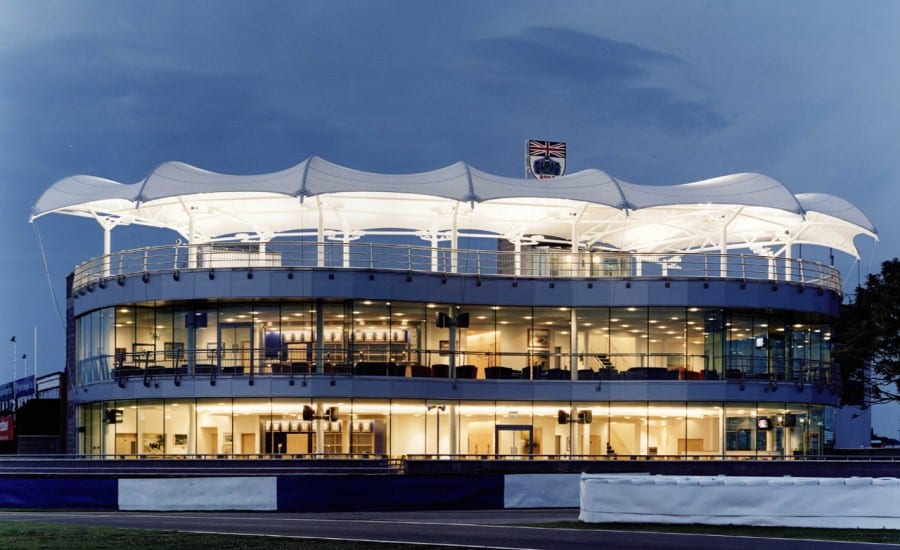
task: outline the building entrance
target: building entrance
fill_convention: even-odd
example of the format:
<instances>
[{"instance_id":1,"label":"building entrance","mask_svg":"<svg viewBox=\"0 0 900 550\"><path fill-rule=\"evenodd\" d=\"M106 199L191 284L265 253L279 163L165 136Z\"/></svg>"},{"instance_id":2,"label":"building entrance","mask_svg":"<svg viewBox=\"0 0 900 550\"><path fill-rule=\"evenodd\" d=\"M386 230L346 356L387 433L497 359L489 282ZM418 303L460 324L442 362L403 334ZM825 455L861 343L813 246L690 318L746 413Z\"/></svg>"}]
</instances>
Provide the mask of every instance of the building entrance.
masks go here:
<instances>
[{"instance_id":1,"label":"building entrance","mask_svg":"<svg viewBox=\"0 0 900 550\"><path fill-rule=\"evenodd\" d=\"M495 429L495 447L497 455L513 455L513 456L534 454L535 448L533 433L533 427L529 425L498 425Z\"/></svg>"}]
</instances>

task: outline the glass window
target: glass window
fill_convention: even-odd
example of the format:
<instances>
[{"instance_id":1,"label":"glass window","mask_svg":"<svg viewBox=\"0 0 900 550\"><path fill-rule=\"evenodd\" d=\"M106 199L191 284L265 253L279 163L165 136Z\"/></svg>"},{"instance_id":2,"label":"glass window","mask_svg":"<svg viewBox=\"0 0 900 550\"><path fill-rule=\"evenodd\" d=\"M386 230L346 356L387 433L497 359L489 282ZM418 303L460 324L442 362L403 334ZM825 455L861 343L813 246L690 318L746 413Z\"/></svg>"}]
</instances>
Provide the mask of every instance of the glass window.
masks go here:
<instances>
[{"instance_id":1,"label":"glass window","mask_svg":"<svg viewBox=\"0 0 900 550\"><path fill-rule=\"evenodd\" d=\"M391 302L391 315L393 320L391 337L394 348L394 361L401 365L405 364L409 366L405 375L413 376L412 366L422 366L427 363L426 350L427 333L434 327L433 322L429 325L428 310L423 303ZM422 374L422 369L418 369L416 374Z\"/></svg>"},{"instance_id":2,"label":"glass window","mask_svg":"<svg viewBox=\"0 0 900 550\"><path fill-rule=\"evenodd\" d=\"M281 312L280 307L276 305L255 303L250 310L253 326L253 340L252 360L249 366L256 372L271 372L271 362L285 360L287 355L280 337Z\"/></svg>"},{"instance_id":3,"label":"glass window","mask_svg":"<svg viewBox=\"0 0 900 550\"><path fill-rule=\"evenodd\" d=\"M647 408L646 403L618 403L610 405L610 426L609 439L612 452L621 457L626 457L642 455L647 452Z\"/></svg>"},{"instance_id":4,"label":"glass window","mask_svg":"<svg viewBox=\"0 0 900 550\"><path fill-rule=\"evenodd\" d=\"M533 362L545 362L550 359L541 350L531 353L528 336L532 327L533 317L531 308L523 307L509 307L505 306L494 310L498 343L499 365L509 367L515 372L521 372L521 378L530 379L532 375L530 367Z\"/></svg>"},{"instance_id":5,"label":"glass window","mask_svg":"<svg viewBox=\"0 0 900 550\"><path fill-rule=\"evenodd\" d=\"M687 310L687 319L685 328L686 364L687 371L691 373L688 377L704 379L715 379L719 376L714 368L715 364L707 354L706 337L706 312L698 307L692 307Z\"/></svg>"},{"instance_id":6,"label":"glass window","mask_svg":"<svg viewBox=\"0 0 900 550\"><path fill-rule=\"evenodd\" d=\"M751 316L733 314L728 316L725 324L726 374L727 378L751 378L755 376L753 329L753 320Z\"/></svg>"},{"instance_id":7,"label":"glass window","mask_svg":"<svg viewBox=\"0 0 900 550\"><path fill-rule=\"evenodd\" d=\"M143 366L152 365L156 364L156 358L157 344L159 341L160 334L157 328L155 312L154 308L142 308L135 309L135 341L132 346L132 350L136 363Z\"/></svg>"},{"instance_id":8,"label":"glass window","mask_svg":"<svg viewBox=\"0 0 900 550\"><path fill-rule=\"evenodd\" d=\"M724 363L724 352L725 332L726 328L725 323L724 311L717 309L711 309L707 310L702 310L703 316L704 355L706 358L707 364L706 379L721 379L725 376L726 367Z\"/></svg>"},{"instance_id":9,"label":"glass window","mask_svg":"<svg viewBox=\"0 0 900 550\"><path fill-rule=\"evenodd\" d=\"M613 457L614 453L610 441L610 423L609 419L610 407L609 402L601 402L588 405L582 403L578 408L578 413L590 412L590 423L582 424L579 430L581 439L580 444L581 454L589 455L593 457Z\"/></svg>"},{"instance_id":10,"label":"glass window","mask_svg":"<svg viewBox=\"0 0 900 550\"><path fill-rule=\"evenodd\" d=\"M103 412L104 417L103 421L106 432L106 454L112 453L119 456L144 454L138 442L138 423L139 413L136 401L130 400L109 402Z\"/></svg>"},{"instance_id":11,"label":"glass window","mask_svg":"<svg viewBox=\"0 0 900 550\"><path fill-rule=\"evenodd\" d=\"M196 454L196 434L192 420L194 408L192 401L182 400L184 401L167 401L165 405L165 429L167 454Z\"/></svg>"},{"instance_id":12,"label":"glass window","mask_svg":"<svg viewBox=\"0 0 900 550\"><path fill-rule=\"evenodd\" d=\"M495 367L500 365L497 354L500 350L501 343L497 329L496 320L496 310L486 306L472 306L465 308L465 312L469 314L470 323L468 328L461 330L462 337L461 342L463 352L462 363L476 366L477 378L485 378L497 370L485 371L489 367Z\"/></svg>"},{"instance_id":13,"label":"glass window","mask_svg":"<svg viewBox=\"0 0 900 550\"><path fill-rule=\"evenodd\" d=\"M688 379L688 374L686 358L685 337L686 317L684 308L658 307L660 308L649 308L648 333L648 347L650 358L650 366L668 369L673 377L681 379Z\"/></svg>"},{"instance_id":14,"label":"glass window","mask_svg":"<svg viewBox=\"0 0 900 550\"><path fill-rule=\"evenodd\" d=\"M281 310L280 321L280 336L267 334L266 355L269 356L270 368L272 363L279 363L275 370L281 372L285 371L304 372L315 363L313 341L315 337L315 307L306 302L298 303L291 302L284 305ZM286 370L282 365L290 366Z\"/></svg>"},{"instance_id":15,"label":"glass window","mask_svg":"<svg viewBox=\"0 0 900 550\"><path fill-rule=\"evenodd\" d=\"M425 401L424 409L425 419L425 453L431 455L446 455L452 453L451 434L451 418L455 411L455 402L436 400Z\"/></svg>"},{"instance_id":16,"label":"glass window","mask_svg":"<svg viewBox=\"0 0 900 550\"><path fill-rule=\"evenodd\" d=\"M806 406L786 405L782 419L782 424L784 428L785 448L790 456L796 456L810 454L814 454L820 440L820 432L810 430L810 419L809 412Z\"/></svg>"},{"instance_id":17,"label":"glass window","mask_svg":"<svg viewBox=\"0 0 900 550\"><path fill-rule=\"evenodd\" d=\"M101 413L104 409L102 403L94 403L78 407L78 419L79 435L78 448L80 454L89 455L100 455L103 451L101 446L102 438L103 422Z\"/></svg>"},{"instance_id":18,"label":"glass window","mask_svg":"<svg viewBox=\"0 0 900 550\"><path fill-rule=\"evenodd\" d=\"M684 454L683 448L686 437L686 409L685 404L676 402L670 403L657 402L648 405L647 456L675 456Z\"/></svg>"},{"instance_id":19,"label":"glass window","mask_svg":"<svg viewBox=\"0 0 900 550\"><path fill-rule=\"evenodd\" d=\"M317 439L317 433L330 427L330 421L322 418L328 408L322 408L305 400L284 398L276 398L270 402L252 400L235 402L235 430L238 434L241 448L247 448L253 445L265 454L304 456L317 452L323 442ZM260 416L252 419L252 424L243 422L241 412L249 407L252 412L260 408ZM305 406L310 407L314 419L303 420ZM259 433L260 437L253 439L253 432ZM266 414L263 409L270 407L270 414ZM340 406L336 418L340 418Z\"/></svg>"},{"instance_id":20,"label":"glass window","mask_svg":"<svg viewBox=\"0 0 900 550\"><path fill-rule=\"evenodd\" d=\"M590 369L596 373L600 373L602 379L614 378L616 374L616 368L610 356L609 317L609 308L578 308L578 323L579 337L578 348L581 359L580 369Z\"/></svg>"},{"instance_id":21,"label":"glass window","mask_svg":"<svg viewBox=\"0 0 900 550\"><path fill-rule=\"evenodd\" d=\"M139 401L137 407L137 442L139 453L147 455L160 455L167 454L165 425L163 404L157 401Z\"/></svg>"},{"instance_id":22,"label":"glass window","mask_svg":"<svg viewBox=\"0 0 900 550\"><path fill-rule=\"evenodd\" d=\"M684 440L678 442L678 453L690 456L713 456L720 455L722 451L721 439L722 433L723 410L721 406L706 402L687 402L686 435Z\"/></svg>"},{"instance_id":23,"label":"glass window","mask_svg":"<svg viewBox=\"0 0 900 550\"><path fill-rule=\"evenodd\" d=\"M469 401L457 405L459 420L459 439L460 443L459 450L461 454L475 455L485 458L498 452L495 440L495 418L494 403L490 401Z\"/></svg>"},{"instance_id":24,"label":"glass window","mask_svg":"<svg viewBox=\"0 0 900 550\"><path fill-rule=\"evenodd\" d=\"M325 372L336 371L349 371L353 364L355 355L365 352L366 348L362 347L359 351L352 349L350 337L352 324L353 310L347 303L317 303L315 311L321 311L322 320L321 325L321 340L316 334L315 341L315 350L316 364L320 362ZM362 319L367 323L375 322L371 318L366 316L365 311ZM382 317L387 314L381 312ZM317 334L319 330L317 326Z\"/></svg>"},{"instance_id":25,"label":"glass window","mask_svg":"<svg viewBox=\"0 0 900 550\"><path fill-rule=\"evenodd\" d=\"M76 382L81 384L110 379L112 371L115 365L115 314L113 309L109 308L89 313L77 318L75 330L77 372L76 370Z\"/></svg>"},{"instance_id":26,"label":"glass window","mask_svg":"<svg viewBox=\"0 0 900 550\"><path fill-rule=\"evenodd\" d=\"M754 456L759 449L766 450L765 441L760 441L757 437L757 413L755 404L747 403L727 403L725 409L725 447L726 455L749 456Z\"/></svg>"},{"instance_id":27,"label":"glass window","mask_svg":"<svg viewBox=\"0 0 900 550\"><path fill-rule=\"evenodd\" d=\"M233 452L232 400L228 398L213 398L211 399L198 399L196 416L197 430L197 453L201 455L216 455Z\"/></svg>"},{"instance_id":28,"label":"glass window","mask_svg":"<svg viewBox=\"0 0 900 550\"><path fill-rule=\"evenodd\" d=\"M785 432L783 403L760 403L757 410L756 417L757 438L759 442L758 449L760 455L781 458L785 456Z\"/></svg>"},{"instance_id":29,"label":"glass window","mask_svg":"<svg viewBox=\"0 0 900 550\"><path fill-rule=\"evenodd\" d=\"M390 424L390 406L386 400L358 399L352 402L352 411L348 416L349 448L348 452L353 455L366 457L374 455L383 455L388 452L387 445L389 438L388 428Z\"/></svg>"},{"instance_id":30,"label":"glass window","mask_svg":"<svg viewBox=\"0 0 900 550\"><path fill-rule=\"evenodd\" d=\"M807 446L806 450L807 454L815 456L823 455L826 442L825 406L809 405L809 421L807 437Z\"/></svg>"},{"instance_id":31,"label":"glass window","mask_svg":"<svg viewBox=\"0 0 900 550\"><path fill-rule=\"evenodd\" d=\"M561 307L559 308L534 308L531 321L532 326L528 330L528 348L535 366L542 365L546 368L548 377L553 378L569 378L570 362L570 308Z\"/></svg>"},{"instance_id":32,"label":"glass window","mask_svg":"<svg viewBox=\"0 0 900 550\"><path fill-rule=\"evenodd\" d=\"M426 454L426 416L427 408L424 400L392 400L390 407L390 423L389 430L391 438L389 451L393 456L408 455L421 455ZM461 448L460 452L465 452Z\"/></svg>"},{"instance_id":33,"label":"glass window","mask_svg":"<svg viewBox=\"0 0 900 550\"><path fill-rule=\"evenodd\" d=\"M647 359L649 335L647 333L648 322L647 315L647 308L627 307L620 307L610 309L609 339L610 357L619 370L627 374L629 369L648 366ZM640 371L632 371L633 375Z\"/></svg>"}]
</instances>

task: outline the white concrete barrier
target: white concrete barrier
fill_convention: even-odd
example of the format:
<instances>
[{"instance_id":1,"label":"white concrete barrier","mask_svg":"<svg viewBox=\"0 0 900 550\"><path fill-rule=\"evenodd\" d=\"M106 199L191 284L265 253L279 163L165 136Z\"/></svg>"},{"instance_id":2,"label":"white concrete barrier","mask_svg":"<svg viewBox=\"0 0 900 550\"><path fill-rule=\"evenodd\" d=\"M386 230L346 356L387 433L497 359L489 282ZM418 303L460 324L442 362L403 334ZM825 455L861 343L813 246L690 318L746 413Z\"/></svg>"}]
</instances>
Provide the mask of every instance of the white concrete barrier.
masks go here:
<instances>
[{"instance_id":1,"label":"white concrete barrier","mask_svg":"<svg viewBox=\"0 0 900 550\"><path fill-rule=\"evenodd\" d=\"M273 511L277 510L277 477L207 477L205 478L162 478L140 479L120 479L118 490L118 506L120 510L163 511L180 510L240 510Z\"/></svg>"},{"instance_id":2,"label":"white concrete barrier","mask_svg":"<svg viewBox=\"0 0 900 550\"><path fill-rule=\"evenodd\" d=\"M696 476L642 476L632 477L582 473L580 493L580 520L587 522L628 522L685 523L856 528L881 528L900 529L900 478L821 478Z\"/></svg>"},{"instance_id":3,"label":"white concrete barrier","mask_svg":"<svg viewBox=\"0 0 900 550\"><path fill-rule=\"evenodd\" d=\"M504 508L573 508L579 506L579 485L581 478L581 474L513 474L504 476Z\"/></svg>"}]
</instances>

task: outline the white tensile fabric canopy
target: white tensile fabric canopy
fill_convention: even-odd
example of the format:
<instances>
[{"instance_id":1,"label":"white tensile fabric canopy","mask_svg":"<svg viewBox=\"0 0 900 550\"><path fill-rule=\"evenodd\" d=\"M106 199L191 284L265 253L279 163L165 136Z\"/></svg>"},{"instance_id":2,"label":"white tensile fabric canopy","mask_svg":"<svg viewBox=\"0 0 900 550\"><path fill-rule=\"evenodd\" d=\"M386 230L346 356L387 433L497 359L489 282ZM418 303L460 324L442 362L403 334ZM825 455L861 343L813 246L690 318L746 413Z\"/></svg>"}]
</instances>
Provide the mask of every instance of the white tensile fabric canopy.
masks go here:
<instances>
[{"instance_id":1,"label":"white tensile fabric canopy","mask_svg":"<svg viewBox=\"0 0 900 550\"><path fill-rule=\"evenodd\" d=\"M134 224L172 229L191 243L234 240L265 242L278 237L309 235L346 241L381 232L416 235L433 242L465 233L489 233L513 242L533 242L554 237L580 246L657 253L747 249L768 255L780 255L791 244L811 244L832 248L860 257L853 240L861 234L877 239L875 227L861 211L845 200L827 194L792 194L779 182L762 174L742 173L682 185L654 186L631 184L592 169L548 180L529 180L492 175L460 162L431 172L397 175L362 172L313 157L283 171L259 175L224 175L178 162L163 163L139 183L125 184L93 176L72 176L56 182L43 194L32 210L31 221L50 212L94 218L107 230L118 225Z\"/></svg>"}]
</instances>

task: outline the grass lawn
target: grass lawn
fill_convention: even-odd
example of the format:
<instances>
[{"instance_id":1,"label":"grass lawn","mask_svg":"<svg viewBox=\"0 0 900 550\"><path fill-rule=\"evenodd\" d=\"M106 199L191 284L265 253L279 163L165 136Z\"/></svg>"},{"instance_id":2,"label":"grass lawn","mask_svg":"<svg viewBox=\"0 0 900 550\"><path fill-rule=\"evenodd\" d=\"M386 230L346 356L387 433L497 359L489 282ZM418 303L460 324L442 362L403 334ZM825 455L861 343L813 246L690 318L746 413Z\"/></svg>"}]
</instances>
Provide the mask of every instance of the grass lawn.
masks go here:
<instances>
[{"instance_id":1,"label":"grass lawn","mask_svg":"<svg viewBox=\"0 0 900 550\"><path fill-rule=\"evenodd\" d=\"M278 550L283 549L304 550L382 550L397 546L387 544L298 539L274 537L204 534L113 528L25 521L0 522L0 539L5 550L41 549L92 550L153 548L153 550L182 548L220 550L242 550L255 549ZM428 545L403 545L403 549L422 550L434 550L439 547Z\"/></svg>"},{"instance_id":2,"label":"grass lawn","mask_svg":"<svg viewBox=\"0 0 900 550\"><path fill-rule=\"evenodd\" d=\"M383 550L397 545L362 542L351 542L273 537L205 534L114 528L26 521L0 522L0 537L6 550L32 549L37 550L59 549L72 550L87 550L152 548L156 549L187 548L218 550L258 549L369 550ZM634 531L742 536L900 544L900 530L828 529L773 527L645 524L635 523L590 524L579 522L554 522L530 525L535 527L552 528ZM403 545L404 549L434 550L439 547L428 545Z\"/></svg>"}]
</instances>

